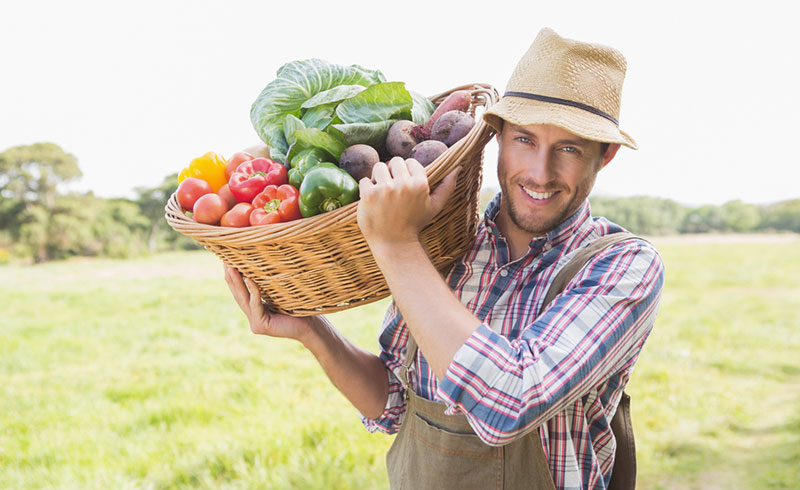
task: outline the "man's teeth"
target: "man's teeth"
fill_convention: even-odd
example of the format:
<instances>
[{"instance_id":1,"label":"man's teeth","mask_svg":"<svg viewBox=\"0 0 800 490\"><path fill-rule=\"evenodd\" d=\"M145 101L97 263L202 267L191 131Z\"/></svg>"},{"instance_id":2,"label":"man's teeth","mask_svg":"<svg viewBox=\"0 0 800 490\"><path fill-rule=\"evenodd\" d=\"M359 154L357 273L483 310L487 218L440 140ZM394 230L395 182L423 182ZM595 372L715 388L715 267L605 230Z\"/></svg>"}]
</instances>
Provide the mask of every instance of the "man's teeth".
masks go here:
<instances>
[{"instance_id":1,"label":"man's teeth","mask_svg":"<svg viewBox=\"0 0 800 490\"><path fill-rule=\"evenodd\" d=\"M548 192L542 193L531 191L524 187L522 187L525 193L532 197L532 198L540 200L547 199L554 195L556 193L554 192Z\"/></svg>"}]
</instances>

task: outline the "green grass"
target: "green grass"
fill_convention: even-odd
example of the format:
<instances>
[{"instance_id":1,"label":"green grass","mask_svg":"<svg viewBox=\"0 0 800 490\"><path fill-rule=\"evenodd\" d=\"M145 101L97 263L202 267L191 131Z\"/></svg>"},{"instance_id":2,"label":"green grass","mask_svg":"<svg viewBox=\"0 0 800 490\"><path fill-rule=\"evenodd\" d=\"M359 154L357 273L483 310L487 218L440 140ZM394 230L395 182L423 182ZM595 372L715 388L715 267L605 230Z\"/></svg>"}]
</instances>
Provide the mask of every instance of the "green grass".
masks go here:
<instances>
[{"instance_id":1,"label":"green grass","mask_svg":"<svg viewBox=\"0 0 800 490\"><path fill-rule=\"evenodd\" d=\"M355 411L327 380L310 355L292 341L252 336L225 286L219 261L205 250L130 260L77 260L26 267L0 266L0 489L71 488L345 489L386 487L384 456L392 438L364 431ZM659 247L667 264L667 288L657 325L641 357L631 385L641 488L795 488L800 478L800 255L797 243L665 243ZM386 300L330 316L345 334L359 345L373 351Z\"/></svg>"},{"instance_id":2,"label":"green grass","mask_svg":"<svg viewBox=\"0 0 800 490\"><path fill-rule=\"evenodd\" d=\"M644 488L796 488L800 479L800 308L800 247L796 241L785 243L669 243L659 246L667 266L667 283L658 322L639 361L630 389L641 467L640 482Z\"/></svg>"}]
</instances>

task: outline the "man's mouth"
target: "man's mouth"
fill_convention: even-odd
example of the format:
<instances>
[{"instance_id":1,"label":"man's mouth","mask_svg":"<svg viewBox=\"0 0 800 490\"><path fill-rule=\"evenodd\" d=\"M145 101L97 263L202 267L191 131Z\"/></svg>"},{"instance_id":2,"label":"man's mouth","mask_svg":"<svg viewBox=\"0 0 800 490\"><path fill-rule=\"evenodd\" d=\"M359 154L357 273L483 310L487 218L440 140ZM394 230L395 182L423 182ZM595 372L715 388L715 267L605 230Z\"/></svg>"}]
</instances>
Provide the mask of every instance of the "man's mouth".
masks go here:
<instances>
[{"instance_id":1,"label":"man's mouth","mask_svg":"<svg viewBox=\"0 0 800 490\"><path fill-rule=\"evenodd\" d=\"M536 200L546 200L550 198L557 193L555 191L545 192L538 192L528 189L524 186L520 186L525 193L532 198Z\"/></svg>"}]
</instances>

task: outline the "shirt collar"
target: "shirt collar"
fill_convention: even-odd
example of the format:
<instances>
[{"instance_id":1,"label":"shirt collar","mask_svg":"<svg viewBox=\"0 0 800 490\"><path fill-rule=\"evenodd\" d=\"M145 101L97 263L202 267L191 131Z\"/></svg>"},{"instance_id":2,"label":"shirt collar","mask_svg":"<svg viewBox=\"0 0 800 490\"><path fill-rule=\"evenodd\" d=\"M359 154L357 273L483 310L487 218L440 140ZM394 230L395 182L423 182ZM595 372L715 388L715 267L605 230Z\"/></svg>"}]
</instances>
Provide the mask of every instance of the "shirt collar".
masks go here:
<instances>
[{"instance_id":1,"label":"shirt collar","mask_svg":"<svg viewBox=\"0 0 800 490\"><path fill-rule=\"evenodd\" d=\"M501 192L498 192L488 204L484 213L484 223L491 233L496 237L500 237L501 235L495 221L495 219L500 209Z\"/></svg>"},{"instance_id":2,"label":"shirt collar","mask_svg":"<svg viewBox=\"0 0 800 490\"><path fill-rule=\"evenodd\" d=\"M547 234L547 240L550 246L555 246L564 242L573 236L579 234L578 231L585 226L589 226L591 222L591 212L588 199L584 201L577 211L553 230Z\"/></svg>"},{"instance_id":3,"label":"shirt collar","mask_svg":"<svg viewBox=\"0 0 800 490\"><path fill-rule=\"evenodd\" d=\"M578 233L578 230L591 223L591 211L589 202L587 198L582 204L576 212L563 222L545 235L545 244L550 248L554 247L562 243L572 236ZM500 209L501 192L498 193L487 206L484 215L484 221L487 227L496 238L502 236L496 224L495 219ZM542 239L541 235L532 238L531 245L536 241Z\"/></svg>"}]
</instances>

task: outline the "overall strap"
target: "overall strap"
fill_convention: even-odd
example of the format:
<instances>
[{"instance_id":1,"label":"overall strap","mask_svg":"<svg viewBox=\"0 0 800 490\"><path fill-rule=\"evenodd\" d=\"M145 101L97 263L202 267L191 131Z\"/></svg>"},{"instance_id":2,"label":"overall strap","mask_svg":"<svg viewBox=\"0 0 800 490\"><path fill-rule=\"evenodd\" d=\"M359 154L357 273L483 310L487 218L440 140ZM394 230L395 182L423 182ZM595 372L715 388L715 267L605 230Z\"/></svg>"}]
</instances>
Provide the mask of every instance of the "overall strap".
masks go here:
<instances>
[{"instance_id":1,"label":"overall strap","mask_svg":"<svg viewBox=\"0 0 800 490\"><path fill-rule=\"evenodd\" d=\"M637 470L634 435L630 415L630 396L623 391L621 399L611 423L611 429L617 444L609 490L631 490L635 488ZM559 294L579 271L597 254L609 247L622 241L635 238L640 238L628 232L618 232L599 238L577 252L559 271L548 289L541 311Z\"/></svg>"},{"instance_id":2,"label":"overall strap","mask_svg":"<svg viewBox=\"0 0 800 490\"><path fill-rule=\"evenodd\" d=\"M638 237L628 232L619 232L600 237L585 247L579 250L559 271L549 287L542 306L542 310L559 294L563 291L566 286L571 280L595 255L609 247L622 241Z\"/></svg>"}]
</instances>

